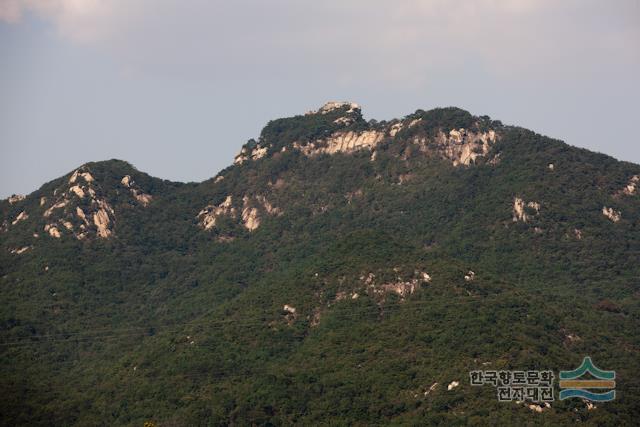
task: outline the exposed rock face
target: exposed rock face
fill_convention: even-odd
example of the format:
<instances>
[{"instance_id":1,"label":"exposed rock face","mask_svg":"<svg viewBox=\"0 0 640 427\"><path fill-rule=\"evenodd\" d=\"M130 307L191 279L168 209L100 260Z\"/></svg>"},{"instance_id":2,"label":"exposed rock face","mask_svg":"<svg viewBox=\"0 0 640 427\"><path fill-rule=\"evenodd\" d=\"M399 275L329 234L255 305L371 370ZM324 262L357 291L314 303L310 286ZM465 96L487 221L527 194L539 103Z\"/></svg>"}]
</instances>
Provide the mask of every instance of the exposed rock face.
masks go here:
<instances>
[{"instance_id":1,"label":"exposed rock face","mask_svg":"<svg viewBox=\"0 0 640 427\"><path fill-rule=\"evenodd\" d=\"M430 394L432 392L438 387L439 383L438 382L434 382L424 393L424 396L426 396Z\"/></svg>"},{"instance_id":2,"label":"exposed rock face","mask_svg":"<svg viewBox=\"0 0 640 427\"><path fill-rule=\"evenodd\" d=\"M391 283L382 284L380 288L382 292L389 293L389 292L394 293L403 298L407 296L412 294L418 290L420 286L420 281L414 279L410 281L402 281Z\"/></svg>"},{"instance_id":3,"label":"exposed rock face","mask_svg":"<svg viewBox=\"0 0 640 427\"><path fill-rule=\"evenodd\" d=\"M25 199L25 197L24 195L20 195L14 194L8 198L8 202L12 205L17 203Z\"/></svg>"},{"instance_id":4,"label":"exposed rock face","mask_svg":"<svg viewBox=\"0 0 640 427\"><path fill-rule=\"evenodd\" d=\"M24 246L24 247L13 249L12 248L11 253L20 255L21 254L31 249L31 246Z\"/></svg>"},{"instance_id":5,"label":"exposed rock face","mask_svg":"<svg viewBox=\"0 0 640 427\"><path fill-rule=\"evenodd\" d=\"M602 211L603 215L615 223L619 222L621 218L621 212L609 207L603 207Z\"/></svg>"},{"instance_id":6,"label":"exposed rock face","mask_svg":"<svg viewBox=\"0 0 640 427\"><path fill-rule=\"evenodd\" d=\"M514 197L513 210L513 218L514 222L519 221L527 222L527 216L525 212L525 203L521 198L517 197L515 199Z\"/></svg>"},{"instance_id":7,"label":"exposed rock face","mask_svg":"<svg viewBox=\"0 0 640 427\"><path fill-rule=\"evenodd\" d=\"M427 272L416 270L413 275L406 279L399 275L394 281L379 284L375 274L371 273L365 276L364 275L360 277L360 281L365 285L369 294L374 296L383 297L387 294L392 293L398 295L402 300L418 291L422 286L431 282L432 278Z\"/></svg>"},{"instance_id":8,"label":"exposed rock face","mask_svg":"<svg viewBox=\"0 0 640 427\"><path fill-rule=\"evenodd\" d=\"M583 234L582 230L575 228L574 229L574 234L577 240L581 240L583 236Z\"/></svg>"},{"instance_id":9,"label":"exposed rock face","mask_svg":"<svg viewBox=\"0 0 640 427\"><path fill-rule=\"evenodd\" d=\"M543 407L539 406L541 405L533 404L528 404L527 407L531 410L535 412L542 413L543 411Z\"/></svg>"},{"instance_id":10,"label":"exposed rock face","mask_svg":"<svg viewBox=\"0 0 640 427\"><path fill-rule=\"evenodd\" d=\"M341 117L333 121L335 122L332 123L338 124L344 126L348 126L353 123L355 122L355 118L351 117L343 116L345 117Z\"/></svg>"},{"instance_id":11,"label":"exposed rock face","mask_svg":"<svg viewBox=\"0 0 640 427\"><path fill-rule=\"evenodd\" d=\"M106 189L96 180L88 165L84 165L73 172L69 177L66 183L54 189L51 195L41 196L39 202L42 211L42 217L46 222L44 229L49 236L59 239L65 235L72 235L79 240L92 236L100 238L108 238L113 236L116 219L115 211L109 200L109 194L120 194L121 190L117 187ZM120 184L128 190L132 200L143 206L147 206L152 201L152 196L145 193L129 174L121 178Z\"/></svg>"},{"instance_id":12,"label":"exposed rock face","mask_svg":"<svg viewBox=\"0 0 640 427\"><path fill-rule=\"evenodd\" d=\"M414 174L410 173L405 173L407 174L400 174L398 177L398 185L402 185L409 182L414 178Z\"/></svg>"},{"instance_id":13,"label":"exposed rock face","mask_svg":"<svg viewBox=\"0 0 640 427\"><path fill-rule=\"evenodd\" d=\"M249 149L245 147L242 148L240 153L236 156L234 160L234 164L238 164L238 165L250 160L257 160L265 156L268 151L268 147L260 145L258 145L252 149Z\"/></svg>"},{"instance_id":14,"label":"exposed rock face","mask_svg":"<svg viewBox=\"0 0 640 427\"><path fill-rule=\"evenodd\" d=\"M310 157L322 154L353 153L360 150L373 150L385 139L397 140L401 131L405 129L419 128L425 124L422 117L413 117L402 120L395 120L386 125L379 126L369 124L368 129L348 129L351 125L362 120L358 104L347 102L329 102L318 110L308 112L307 115L319 114L323 115L344 108L344 115L332 121L344 129L336 130L330 135L311 141L301 140L293 142L291 145L282 147L279 151L284 152L292 149L297 150ZM498 138L498 134L493 130L481 132L460 128L458 129L441 129L436 137L416 136L408 142L419 146L421 151L436 154L451 161L454 166L468 166L476 163L477 159L487 155ZM251 160L257 160L267 155L273 144L262 140L258 142L253 142L244 147L234 160L234 164L242 164ZM372 154L371 161L375 160L376 155ZM425 134L418 129L419 136Z\"/></svg>"},{"instance_id":15,"label":"exposed rock face","mask_svg":"<svg viewBox=\"0 0 640 427\"><path fill-rule=\"evenodd\" d=\"M43 216L46 218L50 216L51 216L54 211L54 210L63 208L67 205L68 201L68 199L64 199L53 204L44 212Z\"/></svg>"},{"instance_id":16,"label":"exposed rock face","mask_svg":"<svg viewBox=\"0 0 640 427\"><path fill-rule=\"evenodd\" d=\"M236 217L236 211L233 205L233 200L231 195L228 195L222 203L218 205L209 205L199 212L197 216L200 226L207 230L208 230L216 226L216 222L219 217L227 215L232 217Z\"/></svg>"},{"instance_id":17,"label":"exposed rock face","mask_svg":"<svg viewBox=\"0 0 640 427\"><path fill-rule=\"evenodd\" d=\"M89 225L89 223L84 212L81 207L76 207L76 216L84 222L84 224Z\"/></svg>"},{"instance_id":18,"label":"exposed rock face","mask_svg":"<svg viewBox=\"0 0 640 427\"><path fill-rule=\"evenodd\" d=\"M136 190L132 190L134 198L144 206L147 206L152 200L152 196L148 194L142 193L137 193L137 191Z\"/></svg>"},{"instance_id":19,"label":"exposed rock face","mask_svg":"<svg viewBox=\"0 0 640 427\"><path fill-rule=\"evenodd\" d=\"M467 166L475 163L477 158L486 156L497 137L495 131L491 130L487 132L473 132L461 128L456 130L454 128L447 133L441 131L436 138L436 142L440 153L450 160L454 166L463 165Z\"/></svg>"},{"instance_id":20,"label":"exposed rock face","mask_svg":"<svg viewBox=\"0 0 640 427\"><path fill-rule=\"evenodd\" d=\"M629 181L628 183L622 191L623 196L624 195L631 196L637 193L637 188L640 182L640 175L634 175Z\"/></svg>"},{"instance_id":21,"label":"exposed rock face","mask_svg":"<svg viewBox=\"0 0 640 427\"><path fill-rule=\"evenodd\" d=\"M78 169L73 173L69 180L69 183L72 184L76 182L79 178L82 178L86 183L90 183L94 181L93 177L89 171L85 170Z\"/></svg>"},{"instance_id":22,"label":"exposed rock face","mask_svg":"<svg viewBox=\"0 0 640 427\"><path fill-rule=\"evenodd\" d=\"M83 188L77 185L75 185L71 187L70 188L69 190L74 193L80 198L84 198L85 194Z\"/></svg>"},{"instance_id":23,"label":"exposed rock face","mask_svg":"<svg viewBox=\"0 0 640 427\"><path fill-rule=\"evenodd\" d=\"M351 102L344 102L330 101L325 103L321 108L315 111L310 111L306 113L307 115L314 114L326 114L335 110L343 108L348 107L346 112L349 113L355 112L356 110L360 110L360 106L358 104Z\"/></svg>"},{"instance_id":24,"label":"exposed rock face","mask_svg":"<svg viewBox=\"0 0 640 427\"><path fill-rule=\"evenodd\" d=\"M287 304L286 303L283 307L283 311L285 314L285 318L288 324L291 325L296 319L298 317L296 308L291 305Z\"/></svg>"},{"instance_id":25,"label":"exposed rock face","mask_svg":"<svg viewBox=\"0 0 640 427\"><path fill-rule=\"evenodd\" d=\"M58 229L55 225L50 224L46 224L44 228L44 231L48 233L51 237L58 238L62 237Z\"/></svg>"},{"instance_id":26,"label":"exposed rock face","mask_svg":"<svg viewBox=\"0 0 640 427\"><path fill-rule=\"evenodd\" d=\"M418 124L422 121L422 118L416 118L418 119L414 119L409 123L408 127L410 128L413 127Z\"/></svg>"},{"instance_id":27,"label":"exposed rock face","mask_svg":"<svg viewBox=\"0 0 640 427\"><path fill-rule=\"evenodd\" d=\"M541 207L538 202L531 201L527 203L522 199L515 196L513 204L513 221L516 222L521 221L527 223L534 215L538 215ZM532 214L528 214L526 208L528 208L535 213Z\"/></svg>"},{"instance_id":28,"label":"exposed rock face","mask_svg":"<svg viewBox=\"0 0 640 427\"><path fill-rule=\"evenodd\" d=\"M575 334L569 333L568 332L565 336L565 342L569 344L577 342L582 340L582 338Z\"/></svg>"},{"instance_id":29,"label":"exposed rock face","mask_svg":"<svg viewBox=\"0 0 640 427\"><path fill-rule=\"evenodd\" d=\"M454 166L468 166L475 163L478 158L486 156L497 139L497 134L492 130L485 132L473 132L462 129L451 130L447 133L440 131L435 141L416 137L410 142L419 146L421 151L430 152L434 150L430 142L435 142L435 150L437 154L451 161ZM310 157L321 154L351 153L365 149L372 150L383 141L387 134L393 138L403 127L404 123L396 123L384 130L370 130L357 132L353 131L340 131L333 133L330 137L305 144L294 143L293 148L299 150L304 154ZM420 123L421 119L414 119L407 125L408 129Z\"/></svg>"},{"instance_id":30,"label":"exposed rock face","mask_svg":"<svg viewBox=\"0 0 640 427\"><path fill-rule=\"evenodd\" d=\"M258 209L254 207L249 206L248 201L248 196L243 199L244 208L243 206L242 217L243 225L250 231L257 229L260 225L260 218L258 214Z\"/></svg>"},{"instance_id":31,"label":"exposed rock face","mask_svg":"<svg viewBox=\"0 0 640 427\"><path fill-rule=\"evenodd\" d=\"M279 216L283 214L283 212L281 208L275 207L267 200L265 196L261 195L257 195L259 196L256 196L256 200L260 203L268 214L271 215Z\"/></svg>"},{"instance_id":32,"label":"exposed rock face","mask_svg":"<svg viewBox=\"0 0 640 427\"><path fill-rule=\"evenodd\" d=\"M381 141L385 137L385 132L375 131L367 131L359 132L349 131L345 132L341 131L335 133L328 138L323 140L319 140L305 145L294 144L294 148L298 149L304 154L308 156L313 156L321 154L350 153L364 149L371 149Z\"/></svg>"},{"instance_id":33,"label":"exposed rock face","mask_svg":"<svg viewBox=\"0 0 640 427\"><path fill-rule=\"evenodd\" d=\"M52 237L59 238L66 233L72 234L79 240L84 239L93 233L100 238L107 238L113 235L113 229L115 222L115 214L114 209L103 194L103 190L97 182L87 166L83 166L72 173L68 181L68 186L56 188L50 198L42 196L40 200L40 206L46 208L41 216L47 220L44 230ZM51 199L51 204L47 206Z\"/></svg>"},{"instance_id":34,"label":"exposed rock face","mask_svg":"<svg viewBox=\"0 0 640 427\"><path fill-rule=\"evenodd\" d=\"M397 123L392 124L389 129L389 134L391 137L395 137L395 136L403 127L403 123L401 122Z\"/></svg>"},{"instance_id":35,"label":"exposed rock face","mask_svg":"<svg viewBox=\"0 0 640 427\"><path fill-rule=\"evenodd\" d=\"M109 214L107 212L104 208L101 208L93 214L93 221L97 229L98 236L105 238L109 237L111 235Z\"/></svg>"},{"instance_id":36,"label":"exposed rock face","mask_svg":"<svg viewBox=\"0 0 640 427\"><path fill-rule=\"evenodd\" d=\"M267 149L266 147L258 147L254 150L253 151L251 156L252 160L256 160L261 158L265 156L266 155L268 150Z\"/></svg>"},{"instance_id":37,"label":"exposed rock face","mask_svg":"<svg viewBox=\"0 0 640 427\"><path fill-rule=\"evenodd\" d=\"M542 413L546 410L551 408L551 405L547 402L542 403L540 404L523 402L519 402L532 411L538 413Z\"/></svg>"},{"instance_id":38,"label":"exposed rock face","mask_svg":"<svg viewBox=\"0 0 640 427\"><path fill-rule=\"evenodd\" d=\"M272 216L279 216L284 213L281 209L272 205L263 194L252 197L245 195L242 199L242 209L237 209L233 204L233 197L229 194L222 203L218 205L209 205L198 213L197 217L200 226L206 230L210 230L216 226L217 219L223 216L227 216L231 218L237 218L237 212L240 211L240 218L244 227L250 231L254 231L260 226L261 222L260 211Z\"/></svg>"},{"instance_id":39,"label":"exposed rock face","mask_svg":"<svg viewBox=\"0 0 640 427\"><path fill-rule=\"evenodd\" d=\"M14 225L29 218L29 215L24 211L22 211L11 224Z\"/></svg>"},{"instance_id":40,"label":"exposed rock face","mask_svg":"<svg viewBox=\"0 0 640 427\"><path fill-rule=\"evenodd\" d=\"M128 174L122 178L121 183L124 186L129 189L133 197L141 204L146 207L152 200L152 196L143 192L140 188Z\"/></svg>"}]
</instances>

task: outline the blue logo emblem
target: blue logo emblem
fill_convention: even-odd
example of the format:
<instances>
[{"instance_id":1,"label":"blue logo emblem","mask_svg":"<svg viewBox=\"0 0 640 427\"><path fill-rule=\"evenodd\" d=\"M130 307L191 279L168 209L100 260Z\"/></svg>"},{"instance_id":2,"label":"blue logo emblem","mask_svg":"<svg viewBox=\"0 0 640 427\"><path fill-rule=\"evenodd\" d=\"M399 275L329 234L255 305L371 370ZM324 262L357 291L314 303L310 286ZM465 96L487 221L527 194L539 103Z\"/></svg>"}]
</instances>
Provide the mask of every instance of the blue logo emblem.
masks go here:
<instances>
[{"instance_id":1,"label":"blue logo emblem","mask_svg":"<svg viewBox=\"0 0 640 427\"><path fill-rule=\"evenodd\" d=\"M577 369L570 371L560 371L560 380L559 385L561 390L559 394L560 400L576 397L598 402L610 401L615 399L615 371L605 371L598 368L594 365L590 357L584 357L582 364ZM594 379L581 379L579 378L588 372ZM612 389L605 392L595 392L589 390L600 390L602 389Z\"/></svg>"}]
</instances>

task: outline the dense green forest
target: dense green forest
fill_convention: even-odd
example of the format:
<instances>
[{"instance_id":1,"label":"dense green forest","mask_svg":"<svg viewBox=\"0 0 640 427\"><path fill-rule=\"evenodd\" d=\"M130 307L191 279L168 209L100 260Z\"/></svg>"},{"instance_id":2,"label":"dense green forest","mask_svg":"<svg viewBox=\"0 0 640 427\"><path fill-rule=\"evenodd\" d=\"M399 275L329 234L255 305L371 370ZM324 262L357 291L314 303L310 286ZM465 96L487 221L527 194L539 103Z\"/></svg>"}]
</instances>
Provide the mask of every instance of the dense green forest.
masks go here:
<instances>
[{"instance_id":1,"label":"dense green forest","mask_svg":"<svg viewBox=\"0 0 640 427\"><path fill-rule=\"evenodd\" d=\"M89 163L45 185L24 199L0 201L0 285L3 289L0 310L0 419L3 425L142 425L147 421L159 426L226 425L515 425L634 425L640 415L640 194L632 184L640 166L567 145L562 142L455 108L416 112L398 121L364 121L359 110L346 105L329 111L275 120L242 148L247 157L203 183L176 183L153 178L120 160ZM590 409L582 399L557 400L539 411L517 402L497 402L495 388L469 385L469 370L564 370L576 368L587 355L603 368L617 371L616 399ZM372 147L309 155L304 148L345 133L380 135ZM474 145L468 164L453 164L450 149L460 128L485 139Z\"/></svg>"}]
</instances>

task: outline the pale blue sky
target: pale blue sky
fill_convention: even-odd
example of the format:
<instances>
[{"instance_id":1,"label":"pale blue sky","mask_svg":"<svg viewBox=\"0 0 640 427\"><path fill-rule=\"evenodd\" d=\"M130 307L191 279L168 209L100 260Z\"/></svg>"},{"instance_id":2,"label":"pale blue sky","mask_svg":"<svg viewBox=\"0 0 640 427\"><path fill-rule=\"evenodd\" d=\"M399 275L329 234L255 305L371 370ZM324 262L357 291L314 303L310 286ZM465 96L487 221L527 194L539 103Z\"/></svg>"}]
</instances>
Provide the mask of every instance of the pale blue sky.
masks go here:
<instances>
[{"instance_id":1,"label":"pale blue sky","mask_svg":"<svg viewBox=\"0 0 640 427\"><path fill-rule=\"evenodd\" d=\"M362 0L183 1L175 0L0 0L0 197L29 192L85 162L113 158L128 160L141 170L162 178L185 181L202 181L231 163L234 155L248 138L255 137L269 119L304 113L332 99L360 102L365 118L388 119L439 106L458 106L479 115L487 114L506 123L520 125L575 145L610 154L617 158L640 163L637 124L640 111L640 1L537 0L400 0L392 1Z\"/></svg>"}]
</instances>

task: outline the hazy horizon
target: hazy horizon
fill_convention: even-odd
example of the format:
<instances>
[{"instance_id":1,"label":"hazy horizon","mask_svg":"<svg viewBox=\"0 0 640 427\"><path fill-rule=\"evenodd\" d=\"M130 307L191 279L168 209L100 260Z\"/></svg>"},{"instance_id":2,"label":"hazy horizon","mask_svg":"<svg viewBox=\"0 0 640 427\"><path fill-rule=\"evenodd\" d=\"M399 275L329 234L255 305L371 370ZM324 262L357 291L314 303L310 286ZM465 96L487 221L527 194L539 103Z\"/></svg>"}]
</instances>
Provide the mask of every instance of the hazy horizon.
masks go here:
<instances>
[{"instance_id":1,"label":"hazy horizon","mask_svg":"<svg viewBox=\"0 0 640 427\"><path fill-rule=\"evenodd\" d=\"M15 193L25 194L87 162L119 158L158 178L187 182L205 180L232 163L234 156L248 138L255 138L268 120L304 113L330 100L347 100L359 103L366 119L386 120L404 116L420 109L454 106L515 125L626 161L640 163L640 148L635 142L636 100L640 94L640 3L632 0L607 4L594 1L479 1L409 0L389 3L376 1L324 2L275 1L268 4L245 0L232 3L159 1L0 0L0 54L5 65L0 68L0 140L2 144L0 199Z\"/></svg>"}]
</instances>

